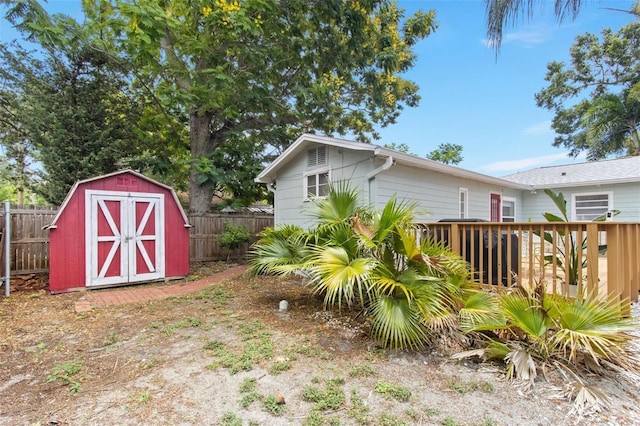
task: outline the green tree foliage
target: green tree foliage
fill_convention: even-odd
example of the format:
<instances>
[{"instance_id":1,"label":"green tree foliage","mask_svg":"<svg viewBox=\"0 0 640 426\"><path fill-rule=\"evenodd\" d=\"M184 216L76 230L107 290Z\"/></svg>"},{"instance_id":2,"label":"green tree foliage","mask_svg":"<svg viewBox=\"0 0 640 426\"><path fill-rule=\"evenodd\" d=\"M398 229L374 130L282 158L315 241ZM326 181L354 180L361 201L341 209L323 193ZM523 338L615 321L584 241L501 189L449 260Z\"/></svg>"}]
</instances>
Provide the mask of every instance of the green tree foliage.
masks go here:
<instances>
[{"instance_id":1,"label":"green tree foliage","mask_svg":"<svg viewBox=\"0 0 640 426\"><path fill-rule=\"evenodd\" d=\"M432 151L426 155L427 158L436 161L446 164L459 164L463 159L461 153L463 149L463 146L455 144L447 143L441 143L436 150Z\"/></svg>"},{"instance_id":2,"label":"green tree foliage","mask_svg":"<svg viewBox=\"0 0 640 426\"><path fill-rule=\"evenodd\" d=\"M388 0L371 1L245 0L188 1L184 0L144 1L119 1L95 0L84 2L88 27L100 32L106 43L104 48L132 58L139 72L147 78L157 100L167 113L179 115L188 121L191 160L190 189L190 209L198 213L207 210L214 190L227 190L235 182L242 182L242 187L249 187L260 153L269 152L268 144L280 151L302 131L319 131L329 134L353 134L361 141L377 136L375 127L393 123L404 106L415 106L418 102L417 85L399 76L412 67L416 58L411 47L435 29L434 12L419 12L405 19L396 3ZM29 18L28 9L14 11L17 17Z\"/></svg>"},{"instance_id":3,"label":"green tree foliage","mask_svg":"<svg viewBox=\"0 0 640 426\"><path fill-rule=\"evenodd\" d=\"M571 48L571 66L558 62L548 63L545 80L549 82L548 86L535 95L538 106L555 111L552 126L558 135L552 145L567 147L573 157L586 150L588 160L597 160L612 155L640 155L640 138L637 131L640 121L640 22L634 22L623 27L616 33L609 29L602 30L602 40L596 35L588 33L577 37L576 43Z\"/></svg>"},{"instance_id":4,"label":"green tree foliage","mask_svg":"<svg viewBox=\"0 0 640 426\"><path fill-rule=\"evenodd\" d=\"M405 143L399 143L391 142L393 143L388 143L383 146L386 148L391 149L399 152L411 154L409 146Z\"/></svg>"},{"instance_id":5,"label":"green tree foliage","mask_svg":"<svg viewBox=\"0 0 640 426\"><path fill-rule=\"evenodd\" d=\"M0 143L4 149L4 157L2 174L11 188L10 192L12 201L23 204L25 193L32 185L35 179L35 173L31 166L35 160L34 155L35 153L31 142L28 138L27 131L22 124L24 111L20 108L25 99L20 92L15 90L16 82L20 77L16 70L21 68L23 61L28 61L25 52L18 52L12 56L4 45L0 44L0 59L3 59L3 64L0 68Z\"/></svg>"},{"instance_id":6,"label":"green tree foliage","mask_svg":"<svg viewBox=\"0 0 640 426\"><path fill-rule=\"evenodd\" d=\"M129 71L123 63L90 46L75 43L68 38L65 46L50 46L36 54L24 50L17 46L0 46L0 71L4 83L0 96L3 107L0 111L0 141L6 148L19 182L23 187L34 156L41 165L41 179L35 190L49 202L59 205L75 181L114 171L126 165L126 161L138 153L144 137L138 130L142 108L129 88Z\"/></svg>"}]
</instances>

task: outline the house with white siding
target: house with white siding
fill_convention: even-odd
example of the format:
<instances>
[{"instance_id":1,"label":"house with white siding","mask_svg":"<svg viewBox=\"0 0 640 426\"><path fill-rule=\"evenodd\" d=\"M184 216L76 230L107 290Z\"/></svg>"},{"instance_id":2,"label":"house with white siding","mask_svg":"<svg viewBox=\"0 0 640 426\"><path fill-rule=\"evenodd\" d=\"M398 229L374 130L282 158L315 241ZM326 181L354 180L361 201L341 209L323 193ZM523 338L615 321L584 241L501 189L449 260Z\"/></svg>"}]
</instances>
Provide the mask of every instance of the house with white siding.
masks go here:
<instances>
[{"instance_id":1,"label":"house with white siding","mask_svg":"<svg viewBox=\"0 0 640 426\"><path fill-rule=\"evenodd\" d=\"M567 210L570 221L588 221L605 213L615 210L620 212L612 220L621 221L640 222L640 157L636 156L602 161L543 167L504 176L503 179L529 186L529 191L522 191L521 220L542 221L541 212L554 212L556 209L551 200L541 190L548 188L563 194L567 203Z\"/></svg>"},{"instance_id":2,"label":"house with white siding","mask_svg":"<svg viewBox=\"0 0 640 426\"><path fill-rule=\"evenodd\" d=\"M543 212L558 212L552 202L542 191L547 188L562 192L567 200L572 220L586 220L615 209L621 212L614 220L640 221L640 157L537 169L500 178L486 175L375 145L309 134L304 134L258 175L256 182L265 183L274 194L274 225L293 224L307 228L313 225L311 217L304 212L311 206L310 199L327 195L329 183L346 180L360 193L360 201L380 209L394 194L399 199L417 203L416 220L420 222L435 222L447 219L478 219L495 222L544 221Z\"/></svg>"}]
</instances>

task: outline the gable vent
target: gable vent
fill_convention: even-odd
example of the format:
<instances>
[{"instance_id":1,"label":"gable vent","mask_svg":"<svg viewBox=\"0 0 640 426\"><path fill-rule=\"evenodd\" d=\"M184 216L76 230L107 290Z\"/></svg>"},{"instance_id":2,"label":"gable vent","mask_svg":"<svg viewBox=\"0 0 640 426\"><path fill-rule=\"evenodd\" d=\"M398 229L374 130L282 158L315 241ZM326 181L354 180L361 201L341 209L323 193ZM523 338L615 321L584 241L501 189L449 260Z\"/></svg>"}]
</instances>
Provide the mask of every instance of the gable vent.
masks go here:
<instances>
[{"instance_id":1,"label":"gable vent","mask_svg":"<svg viewBox=\"0 0 640 426\"><path fill-rule=\"evenodd\" d=\"M322 146L308 150L308 160L307 165L310 167L322 165L326 165L326 146Z\"/></svg>"}]
</instances>

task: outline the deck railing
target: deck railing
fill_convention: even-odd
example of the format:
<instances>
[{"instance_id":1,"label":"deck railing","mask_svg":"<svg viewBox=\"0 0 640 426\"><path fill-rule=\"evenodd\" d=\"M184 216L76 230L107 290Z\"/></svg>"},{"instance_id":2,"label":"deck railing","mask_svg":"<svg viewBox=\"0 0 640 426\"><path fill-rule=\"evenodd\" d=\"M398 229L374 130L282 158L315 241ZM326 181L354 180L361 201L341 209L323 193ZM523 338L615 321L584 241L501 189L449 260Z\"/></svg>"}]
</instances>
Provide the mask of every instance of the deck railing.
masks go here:
<instances>
[{"instance_id":1,"label":"deck railing","mask_svg":"<svg viewBox=\"0 0 640 426\"><path fill-rule=\"evenodd\" d=\"M549 292L572 296L594 291L603 294L614 294L633 301L637 300L640 290L640 223L615 222L521 223L491 222L418 223L420 238L431 238L446 245L469 262L472 273L482 287L497 289L506 289L518 286L530 286L541 282Z\"/></svg>"}]
</instances>

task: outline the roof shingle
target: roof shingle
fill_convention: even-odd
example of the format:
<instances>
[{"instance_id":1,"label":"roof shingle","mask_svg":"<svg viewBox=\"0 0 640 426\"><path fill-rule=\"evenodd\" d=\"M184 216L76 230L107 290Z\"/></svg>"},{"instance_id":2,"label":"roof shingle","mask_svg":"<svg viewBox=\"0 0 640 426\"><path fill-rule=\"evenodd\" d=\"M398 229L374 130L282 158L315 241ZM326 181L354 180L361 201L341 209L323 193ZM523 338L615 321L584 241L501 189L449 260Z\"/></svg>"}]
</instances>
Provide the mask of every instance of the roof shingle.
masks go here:
<instances>
[{"instance_id":1,"label":"roof shingle","mask_svg":"<svg viewBox=\"0 0 640 426\"><path fill-rule=\"evenodd\" d=\"M640 182L640 156L574 164L544 167L516 173L502 177L503 179L522 184L529 185L535 188L608 184L630 182Z\"/></svg>"}]
</instances>

